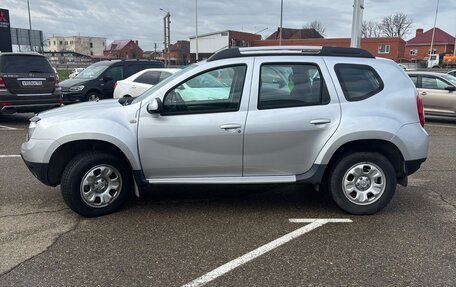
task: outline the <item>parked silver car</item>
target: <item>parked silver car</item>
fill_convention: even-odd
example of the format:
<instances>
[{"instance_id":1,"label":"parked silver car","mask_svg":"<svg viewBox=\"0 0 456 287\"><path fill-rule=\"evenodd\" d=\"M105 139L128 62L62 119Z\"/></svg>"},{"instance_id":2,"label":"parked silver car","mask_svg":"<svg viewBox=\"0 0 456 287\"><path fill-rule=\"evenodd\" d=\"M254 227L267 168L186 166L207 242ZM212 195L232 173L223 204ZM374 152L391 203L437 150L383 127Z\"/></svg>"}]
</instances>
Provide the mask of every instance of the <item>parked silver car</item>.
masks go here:
<instances>
[{"instance_id":1,"label":"parked silver car","mask_svg":"<svg viewBox=\"0 0 456 287\"><path fill-rule=\"evenodd\" d=\"M409 78L397 64L390 60L378 59L362 49L329 47L265 47L261 48L232 48L218 52L207 60L193 65L160 82L139 97L84 103L61 108L40 114L31 119L26 142L22 144L21 155L32 173L42 182L51 186L61 185L63 197L70 208L84 216L97 216L107 214L119 209L128 197L132 186L137 197L148 184L244 184L267 183L310 183L329 193L340 208L352 214L372 214L384 208L393 197L397 183L407 185L407 176L418 170L428 153L428 136L424 128L423 110L415 88ZM209 75L224 75L223 88L208 79ZM200 88L215 89L211 96L209 92L202 97L194 97Z\"/></svg>"},{"instance_id":2,"label":"parked silver car","mask_svg":"<svg viewBox=\"0 0 456 287\"><path fill-rule=\"evenodd\" d=\"M416 71L408 73L416 87L422 99L424 109L425 113L430 115L447 116L456 117L456 77L448 74L432 72L418 72Z\"/></svg>"}]
</instances>

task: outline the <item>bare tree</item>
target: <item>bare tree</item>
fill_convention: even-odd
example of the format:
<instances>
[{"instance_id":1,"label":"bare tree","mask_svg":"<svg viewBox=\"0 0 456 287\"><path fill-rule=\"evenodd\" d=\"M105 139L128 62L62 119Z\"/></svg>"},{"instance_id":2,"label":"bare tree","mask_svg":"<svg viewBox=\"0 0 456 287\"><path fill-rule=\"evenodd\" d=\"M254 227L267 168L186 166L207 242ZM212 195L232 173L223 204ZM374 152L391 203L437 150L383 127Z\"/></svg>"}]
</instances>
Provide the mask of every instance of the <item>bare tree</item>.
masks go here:
<instances>
[{"instance_id":1,"label":"bare tree","mask_svg":"<svg viewBox=\"0 0 456 287\"><path fill-rule=\"evenodd\" d=\"M407 15L399 12L383 18L381 24L382 31L385 37L398 37L402 38L410 32L412 21Z\"/></svg>"},{"instance_id":2,"label":"bare tree","mask_svg":"<svg viewBox=\"0 0 456 287\"><path fill-rule=\"evenodd\" d=\"M362 37L367 38L372 38L381 37L382 35L382 29L381 24L371 20L369 21L363 21L362 25L361 34L362 32Z\"/></svg>"},{"instance_id":3,"label":"bare tree","mask_svg":"<svg viewBox=\"0 0 456 287\"><path fill-rule=\"evenodd\" d=\"M324 37L326 35L325 32L326 29L322 23L318 20L314 20L314 21L308 23L303 26L303 28L309 29L313 28L314 29Z\"/></svg>"}]
</instances>

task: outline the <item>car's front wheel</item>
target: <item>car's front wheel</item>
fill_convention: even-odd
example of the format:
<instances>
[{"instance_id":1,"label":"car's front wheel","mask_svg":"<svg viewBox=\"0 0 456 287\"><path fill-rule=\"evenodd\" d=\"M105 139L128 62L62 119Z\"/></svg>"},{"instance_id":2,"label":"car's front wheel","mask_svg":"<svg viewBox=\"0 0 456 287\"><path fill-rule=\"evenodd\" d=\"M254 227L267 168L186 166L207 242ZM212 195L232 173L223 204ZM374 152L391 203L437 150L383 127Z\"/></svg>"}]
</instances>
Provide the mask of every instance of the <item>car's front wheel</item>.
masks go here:
<instances>
[{"instance_id":1,"label":"car's front wheel","mask_svg":"<svg viewBox=\"0 0 456 287\"><path fill-rule=\"evenodd\" d=\"M99 101L101 99L101 95L99 93L93 92L89 92L86 97L86 100L89 101Z\"/></svg>"},{"instance_id":2,"label":"car's front wheel","mask_svg":"<svg viewBox=\"0 0 456 287\"><path fill-rule=\"evenodd\" d=\"M90 151L81 154L72 159L66 167L62 175L61 184L61 189L63 197L67 205L74 211L83 216L92 217L108 214L120 209L128 197L130 192L131 176L126 163L114 156L110 154L94 151Z\"/></svg>"},{"instance_id":3,"label":"car's front wheel","mask_svg":"<svg viewBox=\"0 0 456 287\"><path fill-rule=\"evenodd\" d=\"M331 171L329 178L330 193L333 199L340 208L349 213L358 215L365 214L373 214L383 209L391 200L395 192L397 180L394 168L388 159L379 153L365 152L358 152L349 155L339 160Z\"/></svg>"}]
</instances>

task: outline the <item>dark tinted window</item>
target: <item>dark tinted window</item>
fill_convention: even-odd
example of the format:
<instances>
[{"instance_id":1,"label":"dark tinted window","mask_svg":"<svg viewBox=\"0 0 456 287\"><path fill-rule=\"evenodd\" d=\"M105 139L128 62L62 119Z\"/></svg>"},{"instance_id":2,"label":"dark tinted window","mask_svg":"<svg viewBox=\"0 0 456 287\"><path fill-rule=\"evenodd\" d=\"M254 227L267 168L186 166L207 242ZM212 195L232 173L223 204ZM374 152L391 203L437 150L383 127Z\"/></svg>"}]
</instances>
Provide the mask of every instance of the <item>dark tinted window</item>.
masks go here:
<instances>
[{"instance_id":1,"label":"dark tinted window","mask_svg":"<svg viewBox=\"0 0 456 287\"><path fill-rule=\"evenodd\" d=\"M327 89L317 66L312 64L263 64L261 67L258 109L267 109L293 107L302 106L319 105L329 103L329 95Z\"/></svg>"},{"instance_id":2,"label":"dark tinted window","mask_svg":"<svg viewBox=\"0 0 456 287\"><path fill-rule=\"evenodd\" d=\"M156 85L160 80L160 72L158 71L149 71L145 72L134 80L134 82L142 83L152 85Z\"/></svg>"},{"instance_id":3,"label":"dark tinted window","mask_svg":"<svg viewBox=\"0 0 456 287\"><path fill-rule=\"evenodd\" d=\"M336 73L341 86L344 93L345 98L349 101L357 101L365 99L381 91L384 86L382 81L380 77L376 71L371 67L366 65L350 64L336 64L335 69Z\"/></svg>"},{"instance_id":4,"label":"dark tinted window","mask_svg":"<svg viewBox=\"0 0 456 287\"><path fill-rule=\"evenodd\" d=\"M113 81L123 80L123 67L121 66L116 66L110 68L105 72L104 77L111 77Z\"/></svg>"},{"instance_id":5,"label":"dark tinted window","mask_svg":"<svg viewBox=\"0 0 456 287\"><path fill-rule=\"evenodd\" d=\"M164 114L179 114L202 113L212 113L219 112L238 111L243 89L246 71L246 65L239 66L231 66L205 72L194 77L182 83L168 92L163 100ZM229 80L230 84L229 86L222 81L213 76L214 71L233 75Z\"/></svg>"},{"instance_id":6,"label":"dark tinted window","mask_svg":"<svg viewBox=\"0 0 456 287\"><path fill-rule=\"evenodd\" d=\"M54 71L49 63L46 58L41 56L25 55L4 55L0 57L1 61L0 69L2 73L47 73L54 74Z\"/></svg>"}]
</instances>

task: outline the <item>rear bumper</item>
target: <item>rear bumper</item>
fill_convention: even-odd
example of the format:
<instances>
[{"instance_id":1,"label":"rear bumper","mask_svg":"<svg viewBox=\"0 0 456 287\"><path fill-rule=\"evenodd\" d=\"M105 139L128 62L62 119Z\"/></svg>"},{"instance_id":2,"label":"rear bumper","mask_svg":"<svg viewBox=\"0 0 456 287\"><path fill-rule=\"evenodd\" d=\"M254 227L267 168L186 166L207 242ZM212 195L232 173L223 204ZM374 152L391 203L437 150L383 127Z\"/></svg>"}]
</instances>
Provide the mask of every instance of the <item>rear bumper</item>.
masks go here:
<instances>
[{"instance_id":1,"label":"rear bumper","mask_svg":"<svg viewBox=\"0 0 456 287\"><path fill-rule=\"evenodd\" d=\"M0 105L0 112L8 113L23 112L39 112L50 109L62 106L62 105L61 101L57 102L51 103L27 104L16 104Z\"/></svg>"},{"instance_id":2,"label":"rear bumper","mask_svg":"<svg viewBox=\"0 0 456 287\"><path fill-rule=\"evenodd\" d=\"M414 173L419 169L421 165L426 159L427 158L423 158L421 159L405 161L405 166L407 175L410 175Z\"/></svg>"},{"instance_id":3,"label":"rear bumper","mask_svg":"<svg viewBox=\"0 0 456 287\"><path fill-rule=\"evenodd\" d=\"M28 112L38 112L53 108L58 107L62 105L62 96L60 90L55 91L55 92L47 94L22 94L20 95L12 94L8 91L0 91L0 113Z\"/></svg>"}]
</instances>

